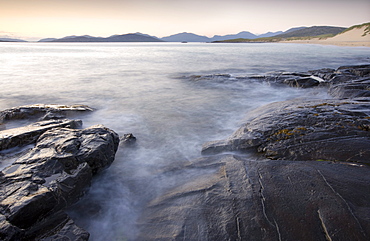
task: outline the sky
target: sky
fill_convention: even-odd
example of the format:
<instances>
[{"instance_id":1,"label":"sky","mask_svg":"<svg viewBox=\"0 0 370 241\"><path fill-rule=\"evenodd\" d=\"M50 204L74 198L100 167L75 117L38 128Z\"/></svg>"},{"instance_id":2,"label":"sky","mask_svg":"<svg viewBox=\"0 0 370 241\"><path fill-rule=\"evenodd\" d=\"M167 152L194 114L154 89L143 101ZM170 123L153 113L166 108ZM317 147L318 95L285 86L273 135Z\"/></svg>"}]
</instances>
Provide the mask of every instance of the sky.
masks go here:
<instances>
[{"instance_id":1,"label":"sky","mask_svg":"<svg viewBox=\"0 0 370 241\"><path fill-rule=\"evenodd\" d=\"M86 35L106 37L116 34L122 34L139 32L159 37L163 37L182 32L189 32L210 37L217 35L235 34L245 30L259 35L267 32L284 31L293 27L308 26L332 26L349 27L353 25L370 22L370 0L0 0L0 37L20 38L27 40L36 40L49 37L58 38L73 35Z\"/></svg>"}]
</instances>

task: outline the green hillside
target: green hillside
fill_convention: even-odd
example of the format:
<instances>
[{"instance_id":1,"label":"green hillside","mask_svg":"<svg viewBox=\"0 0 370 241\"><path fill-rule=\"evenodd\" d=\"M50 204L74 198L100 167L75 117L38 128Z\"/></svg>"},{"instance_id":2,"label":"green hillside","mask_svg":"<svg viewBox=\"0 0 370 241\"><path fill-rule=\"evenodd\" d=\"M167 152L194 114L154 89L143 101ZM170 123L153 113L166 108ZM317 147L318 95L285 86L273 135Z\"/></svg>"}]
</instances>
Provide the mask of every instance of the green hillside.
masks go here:
<instances>
[{"instance_id":1,"label":"green hillside","mask_svg":"<svg viewBox=\"0 0 370 241\"><path fill-rule=\"evenodd\" d=\"M329 38L341 33L349 31L355 28L360 28L367 25L364 35L370 34L370 23L365 23L360 25L356 25L349 28L336 27L326 26L315 26L297 30L288 33L277 35L272 37L252 39L236 39L221 41L215 41L215 43L263 43L274 42L294 40L306 40L314 38L324 39Z\"/></svg>"},{"instance_id":2,"label":"green hillside","mask_svg":"<svg viewBox=\"0 0 370 241\"><path fill-rule=\"evenodd\" d=\"M312 26L314 27L310 27L303 29L298 30L288 33L278 35L274 37L283 38L302 37L313 37L325 35L331 35L333 36L342 32L347 29L342 27L321 26Z\"/></svg>"}]
</instances>

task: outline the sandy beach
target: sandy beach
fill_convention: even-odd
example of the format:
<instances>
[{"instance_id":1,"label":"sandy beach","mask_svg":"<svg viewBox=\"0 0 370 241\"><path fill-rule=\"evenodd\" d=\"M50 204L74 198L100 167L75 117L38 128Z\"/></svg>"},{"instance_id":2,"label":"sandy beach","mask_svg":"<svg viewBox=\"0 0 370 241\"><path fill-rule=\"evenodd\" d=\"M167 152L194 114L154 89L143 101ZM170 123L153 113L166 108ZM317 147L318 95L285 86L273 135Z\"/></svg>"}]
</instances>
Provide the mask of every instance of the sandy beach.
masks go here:
<instances>
[{"instance_id":1,"label":"sandy beach","mask_svg":"<svg viewBox=\"0 0 370 241\"><path fill-rule=\"evenodd\" d=\"M340 46L365 47L370 47L370 34L363 36L365 32L366 26L362 27L353 29L344 33L342 33L331 38L324 39L312 38L314 39L304 40L300 40L282 41L280 42L287 43L292 43L311 44L332 45Z\"/></svg>"}]
</instances>

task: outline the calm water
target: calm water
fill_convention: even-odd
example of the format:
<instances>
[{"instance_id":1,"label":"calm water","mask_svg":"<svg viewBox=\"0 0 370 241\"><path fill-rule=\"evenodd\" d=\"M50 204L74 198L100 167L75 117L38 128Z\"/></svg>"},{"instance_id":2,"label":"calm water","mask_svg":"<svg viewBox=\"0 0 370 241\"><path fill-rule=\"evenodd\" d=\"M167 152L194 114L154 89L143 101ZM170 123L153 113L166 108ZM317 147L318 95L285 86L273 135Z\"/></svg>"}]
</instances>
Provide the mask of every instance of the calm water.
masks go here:
<instances>
[{"instance_id":1,"label":"calm water","mask_svg":"<svg viewBox=\"0 0 370 241\"><path fill-rule=\"evenodd\" d=\"M240 80L233 78L279 70L292 71L304 71L323 68L336 68L342 65L370 64L370 48L357 48L311 45L279 44L216 44L194 43L189 44L169 43L101 43L97 44L65 43L0 43L0 109L22 105L40 103L73 104L85 104L97 109L94 113L82 117L85 127L96 124L103 124L121 134L132 133L138 138L136 148L124 150L120 148L112 166L97 177L93 184L89 194L70 213L77 223L91 233L91 240L134 240L138 231L136 223L142 209L147 202L169 189L199 173L186 173L176 176L164 174L162 170L191 160L200 156L201 145L208 140L223 139L235 131L248 111L264 104L304 96L323 98L327 97L325 91L320 89L302 90L284 87L275 87L262 83ZM188 77L194 75L212 75L205 80L191 81ZM230 74L232 78L224 78L216 74Z\"/></svg>"}]
</instances>

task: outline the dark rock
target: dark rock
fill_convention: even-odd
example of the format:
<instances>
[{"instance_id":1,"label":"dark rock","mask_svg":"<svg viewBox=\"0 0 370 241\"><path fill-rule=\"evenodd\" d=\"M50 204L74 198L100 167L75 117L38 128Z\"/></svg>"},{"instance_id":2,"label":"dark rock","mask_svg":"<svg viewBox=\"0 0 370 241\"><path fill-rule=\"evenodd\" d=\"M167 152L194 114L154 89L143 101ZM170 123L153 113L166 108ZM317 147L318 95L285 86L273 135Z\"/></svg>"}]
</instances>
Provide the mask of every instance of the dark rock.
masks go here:
<instances>
[{"instance_id":1,"label":"dark rock","mask_svg":"<svg viewBox=\"0 0 370 241\"><path fill-rule=\"evenodd\" d=\"M86 231L77 226L73 221L74 220L69 219L67 223L55 234L45 238L42 238L41 241L45 241L64 240L72 240L81 241L88 240L90 236L90 234Z\"/></svg>"},{"instance_id":2,"label":"dark rock","mask_svg":"<svg viewBox=\"0 0 370 241\"><path fill-rule=\"evenodd\" d=\"M0 113L0 123L7 121L13 120L28 119L33 119L40 118L40 120L58 119L65 118L72 113L77 112L81 112L92 111L92 109L85 105L53 105L35 104L37 105L32 105L16 107L2 111Z\"/></svg>"},{"instance_id":3,"label":"dark rock","mask_svg":"<svg viewBox=\"0 0 370 241\"><path fill-rule=\"evenodd\" d=\"M197 160L182 169L196 173L203 173L167 192L150 202L139 221L140 233L137 240L282 240L293 241L300 240L304 241L319 240L355 240L362 241L369 240L370 230L370 198L369 185L370 181L369 168L363 165L327 162L303 162L250 160L250 158L232 155L212 156ZM204 170L208 170L206 175Z\"/></svg>"},{"instance_id":4,"label":"dark rock","mask_svg":"<svg viewBox=\"0 0 370 241\"><path fill-rule=\"evenodd\" d=\"M33 143L35 143L38 138L42 134L46 131L55 128L60 127L79 128L83 123L79 120L74 120L62 119L60 120L49 120L37 122L23 127L16 128L5 130L0 131L0 150L4 150L10 148L24 146Z\"/></svg>"},{"instance_id":5,"label":"dark rock","mask_svg":"<svg viewBox=\"0 0 370 241\"><path fill-rule=\"evenodd\" d=\"M358 66L342 66L335 70L333 69L327 69L311 70L307 72L302 73L286 72L278 72L267 74L263 80L271 83L286 84L293 87L297 87L306 88L318 86L318 85L323 86L330 84L336 84L348 82L359 79L365 77L370 77L370 65L360 65Z\"/></svg>"},{"instance_id":6,"label":"dark rock","mask_svg":"<svg viewBox=\"0 0 370 241\"><path fill-rule=\"evenodd\" d=\"M299 100L292 100L288 101L273 103L257 109L249 114L245 124L230 137L226 140L207 143L203 146L202 154L209 154L230 151L244 151L252 149L262 153L267 157L271 159L302 160L335 160L366 163L370 164L370 132L367 130L370 123L370 101L362 100L362 101L316 100L307 101Z\"/></svg>"},{"instance_id":7,"label":"dark rock","mask_svg":"<svg viewBox=\"0 0 370 241\"><path fill-rule=\"evenodd\" d=\"M75 130L67 128L57 128L49 130L42 134L37 141L36 146L20 157L11 165L0 172L0 212L2 219L0 230L0 237L12 237L7 240L23 240L42 239L49 240L62 237L80 237L80 240L87 240L86 232L76 227L68 217L60 213L65 208L78 200L84 193L89 185L94 174L109 166L113 160L119 144L119 138L116 133L102 126L94 126L83 130ZM57 222L53 224L44 220L53 220ZM46 232L50 237L45 238Z\"/></svg>"},{"instance_id":8,"label":"dark rock","mask_svg":"<svg viewBox=\"0 0 370 241\"><path fill-rule=\"evenodd\" d=\"M370 65L360 65L356 66L344 66L340 67L336 70L334 72L331 76L330 80L326 78L327 83L336 84L344 83L359 79L366 77L370 77Z\"/></svg>"},{"instance_id":9,"label":"dark rock","mask_svg":"<svg viewBox=\"0 0 370 241\"><path fill-rule=\"evenodd\" d=\"M350 82L337 84L330 87L328 93L335 98L341 99L346 98L368 97L370 97L370 78L366 77L368 78L363 78Z\"/></svg>"},{"instance_id":10,"label":"dark rock","mask_svg":"<svg viewBox=\"0 0 370 241\"><path fill-rule=\"evenodd\" d=\"M0 240L6 241L21 240L24 235L25 231L9 223L4 215L0 214Z\"/></svg>"},{"instance_id":11,"label":"dark rock","mask_svg":"<svg viewBox=\"0 0 370 241\"><path fill-rule=\"evenodd\" d=\"M370 65L359 65L355 66L343 66L336 69L327 69L312 70L305 72L283 72L285 71L270 72L263 75L237 76L233 76L229 74L219 74L199 75L183 76L182 78L192 81L208 81L220 83L231 83L237 81L252 81L250 80L266 82L273 84L284 84L292 87L305 88L309 88L319 86L327 86L331 84L337 84L349 82L366 77L370 77Z\"/></svg>"},{"instance_id":12,"label":"dark rock","mask_svg":"<svg viewBox=\"0 0 370 241\"><path fill-rule=\"evenodd\" d=\"M133 146L136 142L136 137L131 133L127 133L129 134L124 134L123 137L120 138L120 144L126 146Z\"/></svg>"},{"instance_id":13,"label":"dark rock","mask_svg":"<svg viewBox=\"0 0 370 241\"><path fill-rule=\"evenodd\" d=\"M335 71L334 69L324 68L325 69L313 70L307 72L311 74L311 75L316 76L324 80L324 81L328 81L332 79L335 75L334 73Z\"/></svg>"},{"instance_id":14,"label":"dark rock","mask_svg":"<svg viewBox=\"0 0 370 241\"><path fill-rule=\"evenodd\" d=\"M352 75L356 76L357 77L366 77L370 75L370 65L358 65L356 66L343 66L339 67L336 71L337 74Z\"/></svg>"},{"instance_id":15,"label":"dark rock","mask_svg":"<svg viewBox=\"0 0 370 241\"><path fill-rule=\"evenodd\" d=\"M67 214L62 211L60 211L48 217L35 225L27 232L26 236L33 238L37 237L38 239L43 241L62 240L72 240L81 241L88 240L90 235L88 232L77 226L71 218Z\"/></svg>"},{"instance_id":16,"label":"dark rock","mask_svg":"<svg viewBox=\"0 0 370 241\"><path fill-rule=\"evenodd\" d=\"M316 86L318 86L320 82L318 80L311 77L303 77L299 78L296 78L283 80L285 81L283 82L291 87L304 88L308 88Z\"/></svg>"},{"instance_id":17,"label":"dark rock","mask_svg":"<svg viewBox=\"0 0 370 241\"><path fill-rule=\"evenodd\" d=\"M176 175L180 172L192 173L192 178L177 181L181 183L150 202L144 211L139 222L141 230L137 240L286 240L290 241L301 240L370 240L370 194L369 190L370 176L370 99L367 94L369 83L369 66L346 66L336 69L325 69L303 73L275 73L256 79L279 84L287 84L293 87L330 86L329 93L338 98L353 98L349 100L306 100L298 99L270 104L257 109L248 114L245 124L226 140L209 142L204 145L202 152L208 156L169 171L166 175ZM222 152L233 152L233 154L215 155Z\"/></svg>"},{"instance_id":18,"label":"dark rock","mask_svg":"<svg viewBox=\"0 0 370 241\"><path fill-rule=\"evenodd\" d=\"M274 72L266 75L262 78L257 76L255 77L253 76L250 78L268 82L272 84L282 84L287 85L291 87L302 88L308 88L315 87L324 84L326 80L321 77L310 72L303 73L287 72Z\"/></svg>"}]
</instances>

